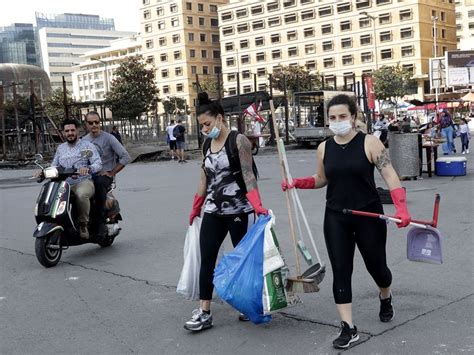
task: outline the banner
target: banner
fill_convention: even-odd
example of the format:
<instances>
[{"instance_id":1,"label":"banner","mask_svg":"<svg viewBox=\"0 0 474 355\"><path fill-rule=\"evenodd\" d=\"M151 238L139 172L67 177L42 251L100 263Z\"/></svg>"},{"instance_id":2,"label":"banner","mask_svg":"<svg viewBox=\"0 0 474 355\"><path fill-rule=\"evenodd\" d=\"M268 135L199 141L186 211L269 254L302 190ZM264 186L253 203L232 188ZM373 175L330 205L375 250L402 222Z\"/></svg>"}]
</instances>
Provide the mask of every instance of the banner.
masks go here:
<instances>
[{"instance_id":1,"label":"banner","mask_svg":"<svg viewBox=\"0 0 474 355\"><path fill-rule=\"evenodd\" d=\"M373 80L371 76L367 76L365 80L368 102L368 108L372 110L376 109L375 108L375 94L373 84Z\"/></svg>"},{"instance_id":2,"label":"banner","mask_svg":"<svg viewBox=\"0 0 474 355\"><path fill-rule=\"evenodd\" d=\"M447 86L465 86L474 85L474 50L468 50L466 51L450 51L446 52L446 66Z\"/></svg>"}]
</instances>

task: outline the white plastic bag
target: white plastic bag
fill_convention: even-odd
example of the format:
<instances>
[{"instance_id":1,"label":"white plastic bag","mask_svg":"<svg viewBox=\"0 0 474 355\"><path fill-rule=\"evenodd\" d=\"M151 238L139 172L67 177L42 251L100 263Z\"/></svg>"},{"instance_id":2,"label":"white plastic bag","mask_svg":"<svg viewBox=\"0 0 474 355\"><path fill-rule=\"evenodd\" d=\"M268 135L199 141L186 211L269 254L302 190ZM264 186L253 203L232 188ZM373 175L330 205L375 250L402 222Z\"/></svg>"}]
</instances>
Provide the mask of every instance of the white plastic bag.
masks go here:
<instances>
[{"instance_id":1,"label":"white plastic bag","mask_svg":"<svg viewBox=\"0 0 474 355\"><path fill-rule=\"evenodd\" d=\"M200 254L200 247L199 238L201 222L202 221L200 217L196 217L194 220L192 225L188 227L184 248L184 262L180 278L178 283L176 292L185 296L189 300L199 300L199 277L201 261Z\"/></svg>"}]
</instances>

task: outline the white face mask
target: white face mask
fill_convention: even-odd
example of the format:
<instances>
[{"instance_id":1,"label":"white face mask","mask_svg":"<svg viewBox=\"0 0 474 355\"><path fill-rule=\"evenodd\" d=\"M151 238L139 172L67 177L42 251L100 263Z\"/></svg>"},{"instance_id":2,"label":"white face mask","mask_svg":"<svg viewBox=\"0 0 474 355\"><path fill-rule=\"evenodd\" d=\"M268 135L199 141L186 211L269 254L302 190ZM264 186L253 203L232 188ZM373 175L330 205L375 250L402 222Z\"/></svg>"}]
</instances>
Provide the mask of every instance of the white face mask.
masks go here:
<instances>
[{"instance_id":1,"label":"white face mask","mask_svg":"<svg viewBox=\"0 0 474 355\"><path fill-rule=\"evenodd\" d=\"M341 136L345 136L351 132L352 128L352 120L342 120L344 121L331 122L330 120L329 125L329 129L336 135Z\"/></svg>"}]
</instances>

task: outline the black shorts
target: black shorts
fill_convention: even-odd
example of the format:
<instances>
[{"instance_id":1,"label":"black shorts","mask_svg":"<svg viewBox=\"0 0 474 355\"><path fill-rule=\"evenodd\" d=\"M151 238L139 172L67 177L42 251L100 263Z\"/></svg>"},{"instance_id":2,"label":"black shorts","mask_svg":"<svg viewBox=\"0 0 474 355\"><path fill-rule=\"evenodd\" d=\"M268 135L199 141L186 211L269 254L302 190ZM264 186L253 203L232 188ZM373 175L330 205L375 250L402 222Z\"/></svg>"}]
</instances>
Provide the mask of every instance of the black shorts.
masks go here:
<instances>
[{"instance_id":1,"label":"black shorts","mask_svg":"<svg viewBox=\"0 0 474 355\"><path fill-rule=\"evenodd\" d=\"M175 150L177 149L177 145L176 140L170 140L169 145L171 150Z\"/></svg>"}]
</instances>

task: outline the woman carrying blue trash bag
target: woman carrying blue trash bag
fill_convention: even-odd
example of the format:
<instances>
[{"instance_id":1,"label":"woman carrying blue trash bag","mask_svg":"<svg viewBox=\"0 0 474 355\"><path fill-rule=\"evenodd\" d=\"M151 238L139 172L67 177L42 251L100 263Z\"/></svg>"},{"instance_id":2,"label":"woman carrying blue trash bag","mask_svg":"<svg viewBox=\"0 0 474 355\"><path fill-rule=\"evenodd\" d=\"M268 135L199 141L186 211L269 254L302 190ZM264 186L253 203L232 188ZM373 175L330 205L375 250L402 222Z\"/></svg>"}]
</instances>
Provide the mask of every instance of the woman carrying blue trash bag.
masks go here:
<instances>
[{"instance_id":1,"label":"woman carrying blue trash bag","mask_svg":"<svg viewBox=\"0 0 474 355\"><path fill-rule=\"evenodd\" d=\"M391 164L387 151L378 138L354 131L357 108L355 101L347 95L341 94L332 98L327 104L329 127L335 136L319 145L317 153L318 166L316 175L294 179L292 185L282 181L282 187L284 191L289 188L312 189L327 187L324 223L324 235L333 272L333 295L341 321L340 335L333 341L334 348L345 348L360 338L352 321L352 301L351 280L355 247L357 245L367 268L379 289L380 310L379 315L380 321L387 322L392 321L394 314L391 291L392 275L386 263L386 241L387 231L386 222L382 220L343 214L343 209L352 209L383 214L383 209L374 180L374 166L378 170L388 186L396 211L396 217L401 220L397 227L406 227L411 219L406 203L406 194Z\"/></svg>"},{"instance_id":2,"label":"woman carrying blue trash bag","mask_svg":"<svg viewBox=\"0 0 474 355\"><path fill-rule=\"evenodd\" d=\"M190 226L195 217L199 217L204 204L204 213L201 225L200 236L201 265L199 278L200 296L200 307L194 311L190 320L185 323L184 328L191 331L198 331L212 327L213 322L210 308L213 290L213 276L219 249L228 232L235 247L239 243L246 233L249 226L254 223L255 215L267 215L268 211L263 207L258 190L256 176L256 171L251 152L251 144L245 136L229 129L224 117L224 110L218 102L209 100L207 93L199 93L198 98L197 118L202 128L202 132L207 138L203 145L203 161L198 189L194 198L192 210L189 217ZM240 313L239 320L249 320L244 315Z\"/></svg>"}]
</instances>

